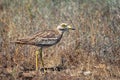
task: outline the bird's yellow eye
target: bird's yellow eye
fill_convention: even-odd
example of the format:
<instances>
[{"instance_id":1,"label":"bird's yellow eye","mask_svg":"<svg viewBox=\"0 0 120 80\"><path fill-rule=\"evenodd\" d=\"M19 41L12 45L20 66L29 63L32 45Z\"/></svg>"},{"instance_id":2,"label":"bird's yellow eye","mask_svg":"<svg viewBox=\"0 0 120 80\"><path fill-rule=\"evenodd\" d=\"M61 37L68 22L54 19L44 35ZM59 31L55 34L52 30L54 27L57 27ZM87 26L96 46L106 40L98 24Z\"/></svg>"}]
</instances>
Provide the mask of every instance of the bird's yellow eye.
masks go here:
<instances>
[{"instance_id":1,"label":"bird's yellow eye","mask_svg":"<svg viewBox=\"0 0 120 80\"><path fill-rule=\"evenodd\" d=\"M62 23L62 27L64 27L64 28L68 26L66 25L68 24Z\"/></svg>"}]
</instances>

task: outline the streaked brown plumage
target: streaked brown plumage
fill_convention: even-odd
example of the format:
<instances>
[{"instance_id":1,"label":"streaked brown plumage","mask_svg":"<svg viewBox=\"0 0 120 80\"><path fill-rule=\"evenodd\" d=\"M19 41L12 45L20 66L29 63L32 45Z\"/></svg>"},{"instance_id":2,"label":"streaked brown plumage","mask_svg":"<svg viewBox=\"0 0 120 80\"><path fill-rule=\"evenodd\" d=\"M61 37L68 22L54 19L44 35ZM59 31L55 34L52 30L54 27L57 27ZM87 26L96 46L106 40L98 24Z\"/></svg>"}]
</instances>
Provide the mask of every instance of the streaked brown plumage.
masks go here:
<instances>
[{"instance_id":1,"label":"streaked brown plumage","mask_svg":"<svg viewBox=\"0 0 120 80\"><path fill-rule=\"evenodd\" d=\"M45 47L51 46L56 44L60 41L62 37L64 32L68 30L76 30L74 28L70 26L65 23L61 23L63 24L58 25L56 30L47 30L42 32L38 32L32 36L26 37L28 38L19 39L16 41L14 41L15 43L20 44L32 45L40 47L39 53L40 51L40 58L42 63L43 69L44 67L44 62L42 58L42 48ZM38 70L38 52L36 52L36 70Z\"/></svg>"},{"instance_id":2,"label":"streaked brown plumage","mask_svg":"<svg viewBox=\"0 0 120 80\"><path fill-rule=\"evenodd\" d=\"M47 30L43 32L39 32L35 34L34 35L23 39L19 39L16 41L14 42L20 44L34 45L40 47L52 46L53 45L60 41L60 40L62 37L63 33L61 33L55 30Z\"/></svg>"}]
</instances>

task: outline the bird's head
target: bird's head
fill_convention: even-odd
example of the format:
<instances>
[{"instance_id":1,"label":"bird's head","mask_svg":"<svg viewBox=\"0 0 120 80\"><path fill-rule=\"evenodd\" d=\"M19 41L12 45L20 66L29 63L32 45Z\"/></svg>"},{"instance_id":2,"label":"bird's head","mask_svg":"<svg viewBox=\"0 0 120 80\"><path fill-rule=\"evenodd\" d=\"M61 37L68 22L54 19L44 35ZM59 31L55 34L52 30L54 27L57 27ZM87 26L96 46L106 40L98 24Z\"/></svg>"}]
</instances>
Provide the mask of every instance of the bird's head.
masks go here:
<instances>
[{"instance_id":1,"label":"bird's head","mask_svg":"<svg viewBox=\"0 0 120 80\"><path fill-rule=\"evenodd\" d=\"M75 28L74 28L69 25L65 23L60 24L57 28L58 30L63 32L66 31L71 30L75 30Z\"/></svg>"}]
</instances>

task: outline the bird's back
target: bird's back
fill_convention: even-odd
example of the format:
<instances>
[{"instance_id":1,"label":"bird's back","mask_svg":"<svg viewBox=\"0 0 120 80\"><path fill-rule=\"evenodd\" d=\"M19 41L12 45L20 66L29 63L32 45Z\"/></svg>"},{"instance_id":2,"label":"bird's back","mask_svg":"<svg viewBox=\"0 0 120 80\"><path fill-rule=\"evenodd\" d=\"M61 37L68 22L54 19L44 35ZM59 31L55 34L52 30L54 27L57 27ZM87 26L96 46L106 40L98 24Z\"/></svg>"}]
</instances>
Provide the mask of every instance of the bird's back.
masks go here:
<instances>
[{"instance_id":1,"label":"bird's back","mask_svg":"<svg viewBox=\"0 0 120 80\"><path fill-rule=\"evenodd\" d=\"M16 42L15 40L15 43L22 44L32 45L39 46L51 46L59 42L63 34L64 33L59 33L58 31L54 30L46 30L48 31L38 32L33 35L26 38L20 39L19 38Z\"/></svg>"}]
</instances>

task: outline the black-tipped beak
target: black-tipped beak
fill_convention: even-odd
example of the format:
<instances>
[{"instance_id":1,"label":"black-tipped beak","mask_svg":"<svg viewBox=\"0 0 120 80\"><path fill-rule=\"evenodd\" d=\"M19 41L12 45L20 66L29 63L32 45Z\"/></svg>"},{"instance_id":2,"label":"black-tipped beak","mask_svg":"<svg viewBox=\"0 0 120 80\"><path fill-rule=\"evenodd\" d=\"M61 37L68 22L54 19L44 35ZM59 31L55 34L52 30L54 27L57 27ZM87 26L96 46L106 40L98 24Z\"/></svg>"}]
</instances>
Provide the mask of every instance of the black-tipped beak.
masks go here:
<instances>
[{"instance_id":1,"label":"black-tipped beak","mask_svg":"<svg viewBox=\"0 0 120 80\"><path fill-rule=\"evenodd\" d=\"M68 26L68 29L71 30L75 30L75 28L70 26Z\"/></svg>"},{"instance_id":2,"label":"black-tipped beak","mask_svg":"<svg viewBox=\"0 0 120 80\"><path fill-rule=\"evenodd\" d=\"M71 28L71 30L75 30L75 28Z\"/></svg>"}]
</instances>

